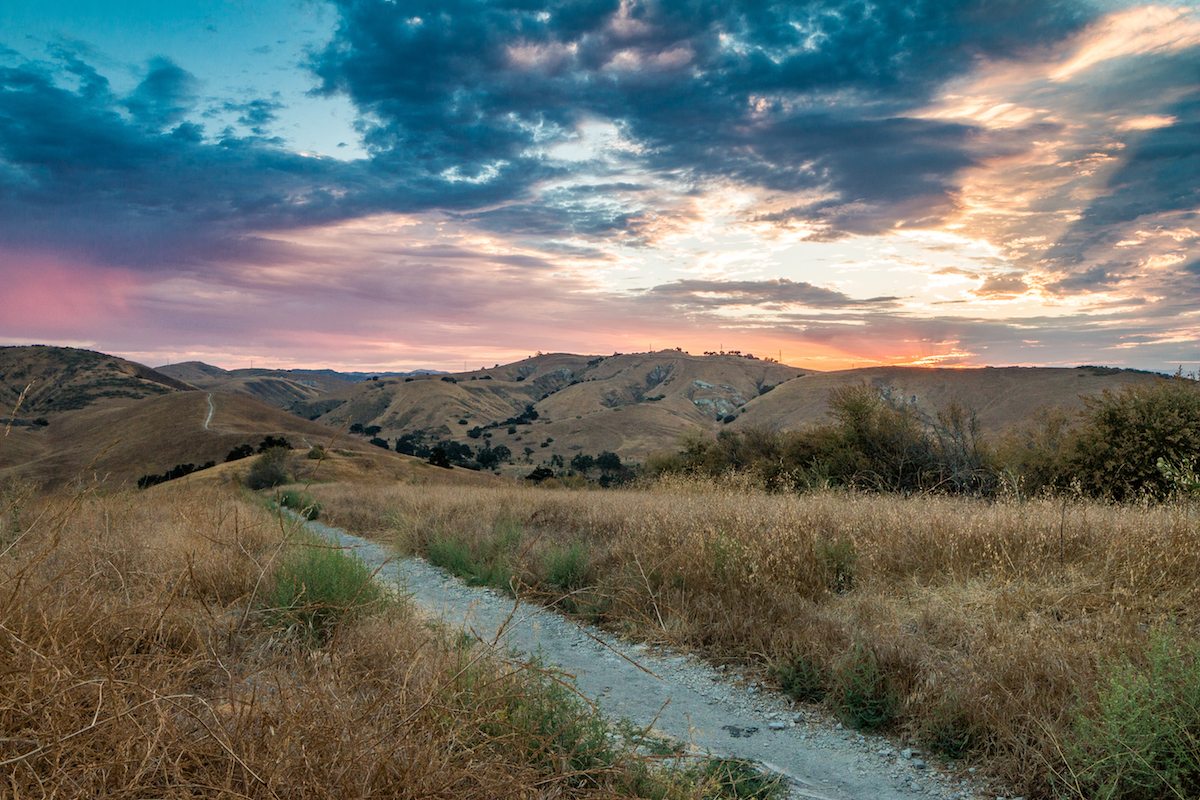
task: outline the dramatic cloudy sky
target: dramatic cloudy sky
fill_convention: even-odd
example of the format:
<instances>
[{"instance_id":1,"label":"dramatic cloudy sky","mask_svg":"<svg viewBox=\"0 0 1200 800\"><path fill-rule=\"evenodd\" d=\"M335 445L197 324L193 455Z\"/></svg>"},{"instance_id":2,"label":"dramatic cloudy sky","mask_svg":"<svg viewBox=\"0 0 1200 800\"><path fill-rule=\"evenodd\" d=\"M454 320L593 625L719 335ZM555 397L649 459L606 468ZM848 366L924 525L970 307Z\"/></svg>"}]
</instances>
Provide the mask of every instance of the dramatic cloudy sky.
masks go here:
<instances>
[{"instance_id":1,"label":"dramatic cloudy sky","mask_svg":"<svg viewBox=\"0 0 1200 800\"><path fill-rule=\"evenodd\" d=\"M0 343L46 342L92 347L154 363L197 358L224 366L478 367L546 350L742 349L817 369L873 364L1116 364L1163 370L1200 365L1200 8L1193 4L1105 0L817 0L722 2L655 0L4 0L0 5Z\"/></svg>"}]
</instances>

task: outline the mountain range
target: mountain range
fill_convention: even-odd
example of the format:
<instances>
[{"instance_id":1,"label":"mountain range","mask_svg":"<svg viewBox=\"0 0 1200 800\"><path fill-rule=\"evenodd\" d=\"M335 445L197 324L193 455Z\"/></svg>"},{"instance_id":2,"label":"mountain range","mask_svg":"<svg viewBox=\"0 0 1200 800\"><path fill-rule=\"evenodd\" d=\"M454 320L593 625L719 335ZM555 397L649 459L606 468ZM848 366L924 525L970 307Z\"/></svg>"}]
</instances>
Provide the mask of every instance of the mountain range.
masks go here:
<instances>
[{"instance_id":1,"label":"mountain range","mask_svg":"<svg viewBox=\"0 0 1200 800\"><path fill-rule=\"evenodd\" d=\"M983 435L1002 435L1047 407L1078 408L1089 395L1162 378L1158 374L1103 367L1052 368L1014 367L955 369L877 367L821 373L739 354L692 355L678 350L608 355L541 354L509 364L460 373L345 373L332 370L226 370L198 361L153 368L110 355L72 348L24 346L0 348L0 422L8 432L0 441L0 476L25 475L47 483L99 478L123 483L182 464L221 463L230 450L272 436L286 438L295 449L328 443L382 476L410 474L415 460L395 451L426 453L436 443L502 452L500 470L518 476L539 465L568 463L576 455L618 454L626 462L640 462L654 452L675 450L686 435L753 428L790 429L824 421L832 389L863 383L931 418L953 401L976 412Z\"/></svg>"}]
</instances>

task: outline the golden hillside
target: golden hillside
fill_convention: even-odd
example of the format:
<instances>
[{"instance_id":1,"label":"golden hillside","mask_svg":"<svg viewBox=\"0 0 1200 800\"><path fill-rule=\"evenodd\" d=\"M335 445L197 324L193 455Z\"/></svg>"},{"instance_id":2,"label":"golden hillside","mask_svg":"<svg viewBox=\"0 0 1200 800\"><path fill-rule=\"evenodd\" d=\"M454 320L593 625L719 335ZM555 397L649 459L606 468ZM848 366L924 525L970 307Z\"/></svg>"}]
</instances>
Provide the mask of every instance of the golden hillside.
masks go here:
<instances>
[{"instance_id":1,"label":"golden hillside","mask_svg":"<svg viewBox=\"0 0 1200 800\"><path fill-rule=\"evenodd\" d=\"M762 427L777 430L793 429L827 420L829 392L839 387L868 383L896 401L913 406L927 417L935 419L937 412L953 402L976 412L982 434L1000 434L1034 417L1040 409L1053 407L1073 410L1082 406L1084 397L1130 385L1160 380L1162 376L1144 372L1091 367L1067 368L992 367L960 369L905 367L874 367L806 375L748 403L731 428Z\"/></svg>"},{"instance_id":2,"label":"golden hillside","mask_svg":"<svg viewBox=\"0 0 1200 800\"><path fill-rule=\"evenodd\" d=\"M410 480L428 474L426 478L476 480L478 475L465 470L441 470L414 459L373 446L356 437L349 437L322 424L304 420L247 396L190 391L122 403L108 403L61 414L45 427L13 428L5 438L0 430L0 477L26 477L47 486L96 481L112 486L134 484L142 475L163 473L179 464L217 462L217 469L194 474L193 480L245 471L250 460L223 464L230 451L242 445L258 446L266 436L283 437L296 449L296 475L315 479ZM321 464L303 459L303 453L314 444L325 447L330 456ZM214 411L206 429L210 397Z\"/></svg>"},{"instance_id":3,"label":"golden hillside","mask_svg":"<svg viewBox=\"0 0 1200 800\"><path fill-rule=\"evenodd\" d=\"M84 408L99 402L130 400L163 395L193 388L183 381L163 374L138 363L88 350L37 345L33 346L0 347L0 418L7 419L10 415L22 421L40 417L50 418L59 413ZM20 408L13 412L23 392Z\"/></svg>"},{"instance_id":4,"label":"golden hillside","mask_svg":"<svg viewBox=\"0 0 1200 800\"><path fill-rule=\"evenodd\" d=\"M281 408L287 408L295 403L313 400L352 385L350 381L338 377L331 371L250 369L227 370L198 361L192 361L158 367L156 371L205 390L231 394L244 394Z\"/></svg>"},{"instance_id":5,"label":"golden hillside","mask_svg":"<svg viewBox=\"0 0 1200 800\"><path fill-rule=\"evenodd\" d=\"M531 447L533 463L557 454L569 459L573 453L612 450L635 460L676 441L681 434L695 427L712 427L769 388L802 375L806 371L767 361L731 356L695 356L672 350L658 352L604 356L547 354L488 369L450 375L366 381L307 406L296 406L297 413L319 412L319 420L341 429L357 424L380 427L379 436L389 439L418 431L477 445L467 433L477 427L486 428L492 445L503 444L518 456ZM537 416L530 424L505 424L506 420L521 417L531 405Z\"/></svg>"}]
</instances>

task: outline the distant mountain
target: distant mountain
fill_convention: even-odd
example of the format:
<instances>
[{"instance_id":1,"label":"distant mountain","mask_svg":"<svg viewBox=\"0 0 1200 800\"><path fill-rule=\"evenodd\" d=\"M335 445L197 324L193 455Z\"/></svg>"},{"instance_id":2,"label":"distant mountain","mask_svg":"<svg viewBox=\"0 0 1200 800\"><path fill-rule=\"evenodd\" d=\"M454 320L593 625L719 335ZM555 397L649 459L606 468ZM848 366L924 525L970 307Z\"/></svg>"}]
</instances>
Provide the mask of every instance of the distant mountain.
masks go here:
<instances>
[{"instance_id":1,"label":"distant mountain","mask_svg":"<svg viewBox=\"0 0 1200 800\"><path fill-rule=\"evenodd\" d=\"M189 361L157 367L157 371L205 390L248 395L281 408L288 408L294 404L322 397L356 383L379 377L400 377L419 374L438 374L429 370L379 373L343 372L327 369L247 369L227 370L198 361Z\"/></svg>"},{"instance_id":2,"label":"distant mountain","mask_svg":"<svg viewBox=\"0 0 1200 800\"><path fill-rule=\"evenodd\" d=\"M454 441L477 449L483 445L507 447L518 464L541 464L557 456L568 462L574 455L611 451L638 462L653 452L678 448L685 434L753 428L792 429L826 421L829 394L835 388L864 382L932 419L952 401L976 412L984 435L1002 434L1046 407L1078 408L1085 396L1162 378L1154 373L1098 367L937 369L908 367L882 367L820 373L736 355L695 356L675 351L606 356L548 354L489 369L431 377L380 380L348 386L327 396L294 404L292 411L343 429L358 428L393 443L401 436L408 442Z\"/></svg>"},{"instance_id":3,"label":"distant mountain","mask_svg":"<svg viewBox=\"0 0 1200 800\"><path fill-rule=\"evenodd\" d=\"M293 406L295 412L342 428L379 426L378 435L393 441L404 435L423 435L427 440L449 439L476 446L481 444L504 445L523 462L529 447L529 463L537 463L555 454L569 460L577 451L592 454L608 450L638 460L655 450L673 446L682 435L696 428L713 429L755 397L808 372L766 360L731 355L697 356L670 350L660 352L603 356L547 354L494 368L439 376L382 379L352 386L322 398Z\"/></svg>"},{"instance_id":4,"label":"distant mountain","mask_svg":"<svg viewBox=\"0 0 1200 800\"><path fill-rule=\"evenodd\" d=\"M328 370L225 370L197 361L155 369L92 351L46 347L0 347L0 400L11 408L26 390L11 436L0 439L0 476L23 473L51 483L86 474L108 474L121 482L187 462L221 461L231 447L279 434L299 446L337 440L363 463L384 465L371 474L389 476L398 457L368 443L372 437L424 451L439 443L509 449L514 475L538 465L608 451L637 462L656 451L675 450L687 434L754 428L793 429L826 421L831 391L863 382L930 419L953 401L976 413L984 436L1004 433L1046 407L1078 408L1090 394L1163 379L1158 374L1101 367L947 369L880 367L820 373L733 354L695 356L675 350L605 356L551 353L488 369L452 374L362 375ZM210 392L217 412L209 427L204 426Z\"/></svg>"},{"instance_id":5,"label":"distant mountain","mask_svg":"<svg viewBox=\"0 0 1200 800\"><path fill-rule=\"evenodd\" d=\"M35 345L0 347L0 418L14 417L24 421L88 407L98 403L133 400L193 389L187 382L134 362L90 350ZM13 410L24 393L19 409Z\"/></svg>"}]
</instances>

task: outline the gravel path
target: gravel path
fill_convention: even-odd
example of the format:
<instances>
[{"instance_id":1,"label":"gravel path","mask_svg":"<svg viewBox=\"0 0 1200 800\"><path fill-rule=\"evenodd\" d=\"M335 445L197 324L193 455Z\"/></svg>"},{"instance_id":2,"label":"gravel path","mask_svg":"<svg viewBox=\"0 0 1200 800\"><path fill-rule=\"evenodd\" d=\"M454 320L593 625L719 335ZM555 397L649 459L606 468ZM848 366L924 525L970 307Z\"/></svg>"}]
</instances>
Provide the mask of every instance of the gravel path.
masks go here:
<instances>
[{"instance_id":1,"label":"gravel path","mask_svg":"<svg viewBox=\"0 0 1200 800\"><path fill-rule=\"evenodd\" d=\"M491 589L471 587L419 558L403 558L381 545L318 522L308 522L308 528L325 539L356 552L384 581L399 584L421 609L490 642L502 627L501 646L537 656L571 676L579 692L592 700L612 719L626 718L639 727L651 726L660 734L689 743L702 753L755 760L791 780L792 797L814 800L904 800L919 798L994 798L927 765L921 754L895 748L885 739L857 734L810 711L799 711L782 696L743 682L740 676L712 668L694 657L633 644L537 605L520 603L514 615L514 600Z\"/></svg>"},{"instance_id":2,"label":"gravel path","mask_svg":"<svg viewBox=\"0 0 1200 800\"><path fill-rule=\"evenodd\" d=\"M203 425L204 430L209 430L210 423L215 412L215 406L211 392L207 396L207 413Z\"/></svg>"}]
</instances>

